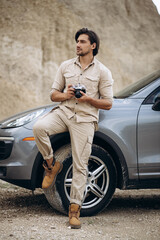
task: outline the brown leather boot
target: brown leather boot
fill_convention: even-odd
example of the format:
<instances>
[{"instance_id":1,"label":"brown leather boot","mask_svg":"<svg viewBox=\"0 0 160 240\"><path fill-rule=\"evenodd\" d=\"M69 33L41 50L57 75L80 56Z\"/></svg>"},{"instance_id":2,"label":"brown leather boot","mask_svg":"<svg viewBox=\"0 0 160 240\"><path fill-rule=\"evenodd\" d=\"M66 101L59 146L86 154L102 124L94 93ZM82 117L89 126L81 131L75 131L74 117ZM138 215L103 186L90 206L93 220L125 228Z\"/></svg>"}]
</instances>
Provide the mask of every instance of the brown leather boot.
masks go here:
<instances>
[{"instance_id":1,"label":"brown leather boot","mask_svg":"<svg viewBox=\"0 0 160 240\"><path fill-rule=\"evenodd\" d=\"M54 184L56 180L56 178L58 174L59 173L60 173L63 167L63 164L59 162L55 162L54 166L51 166L49 169L47 166L43 165L43 166L45 169L45 176L42 183L42 188L45 189L49 187L49 185L50 187L52 183Z\"/></svg>"},{"instance_id":2,"label":"brown leather boot","mask_svg":"<svg viewBox=\"0 0 160 240\"><path fill-rule=\"evenodd\" d=\"M71 227L71 228L76 229L82 228L81 227L81 223L79 219L80 215L80 209L81 207L77 204L71 204L69 207L69 223Z\"/></svg>"}]
</instances>

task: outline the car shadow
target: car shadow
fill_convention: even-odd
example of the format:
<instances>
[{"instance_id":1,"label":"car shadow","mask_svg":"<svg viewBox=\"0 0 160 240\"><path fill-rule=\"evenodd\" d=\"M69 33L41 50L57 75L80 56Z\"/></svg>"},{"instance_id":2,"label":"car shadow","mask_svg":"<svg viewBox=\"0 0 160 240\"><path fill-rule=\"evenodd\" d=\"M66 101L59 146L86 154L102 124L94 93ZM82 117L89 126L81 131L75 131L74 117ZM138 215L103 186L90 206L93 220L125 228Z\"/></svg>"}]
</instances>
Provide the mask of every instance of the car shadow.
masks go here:
<instances>
[{"instance_id":1,"label":"car shadow","mask_svg":"<svg viewBox=\"0 0 160 240\"><path fill-rule=\"evenodd\" d=\"M43 193L36 194L32 194L31 191L25 191L25 194L22 190L22 194L19 189L18 191L5 195L4 193L3 198L1 194L0 201L0 212L6 210L6 213L9 209L10 211L10 213L8 214L16 216L16 212L18 212L18 215L31 214L38 214L40 213L41 215L45 214L50 215L60 214L57 210L53 209L48 202Z\"/></svg>"},{"instance_id":2,"label":"car shadow","mask_svg":"<svg viewBox=\"0 0 160 240\"><path fill-rule=\"evenodd\" d=\"M157 194L153 194L151 193L150 195L142 192L138 192L139 190L130 190L131 194L125 194L125 189L124 191L120 191L124 193L122 194L118 194L114 195L112 200L108 206L104 209L104 212L109 211L117 210L120 211L138 209L152 209L150 210L156 209L160 209L160 191L158 190L157 189ZM132 192L134 191L134 193Z\"/></svg>"},{"instance_id":3,"label":"car shadow","mask_svg":"<svg viewBox=\"0 0 160 240\"><path fill-rule=\"evenodd\" d=\"M0 211L5 211L10 210L9 215L13 217L16 217L18 211L18 216L26 214L30 214L51 215L64 215L59 212L51 207L44 195L43 193L39 193L34 195L32 195L31 191L26 192L28 191L22 192L18 189L15 193L13 190L13 192L5 194L1 194L0 201L1 209ZM148 195L140 194L125 195L119 194L115 194L117 195L114 195L112 200L108 206L103 210L102 214L109 213L113 213L117 211L122 213L126 211L131 210L131 211L137 209L137 210L144 209L160 209L160 194L155 195L155 194Z\"/></svg>"}]
</instances>

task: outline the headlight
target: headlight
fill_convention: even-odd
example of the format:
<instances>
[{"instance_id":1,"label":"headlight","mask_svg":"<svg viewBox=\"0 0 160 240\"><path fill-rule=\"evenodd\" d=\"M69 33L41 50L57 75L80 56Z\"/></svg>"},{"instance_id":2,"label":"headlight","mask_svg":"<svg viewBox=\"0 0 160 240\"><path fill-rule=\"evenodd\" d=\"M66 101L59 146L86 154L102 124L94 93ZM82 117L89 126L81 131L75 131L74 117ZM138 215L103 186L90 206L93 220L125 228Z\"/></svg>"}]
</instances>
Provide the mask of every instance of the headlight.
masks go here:
<instances>
[{"instance_id":1,"label":"headlight","mask_svg":"<svg viewBox=\"0 0 160 240\"><path fill-rule=\"evenodd\" d=\"M28 113L29 112L25 113L21 114L23 115L14 116L14 117L7 120L2 123L1 128L10 128L19 127L24 125L30 122L39 116L43 113L45 109L41 109L36 111L34 110L35 111Z\"/></svg>"}]
</instances>

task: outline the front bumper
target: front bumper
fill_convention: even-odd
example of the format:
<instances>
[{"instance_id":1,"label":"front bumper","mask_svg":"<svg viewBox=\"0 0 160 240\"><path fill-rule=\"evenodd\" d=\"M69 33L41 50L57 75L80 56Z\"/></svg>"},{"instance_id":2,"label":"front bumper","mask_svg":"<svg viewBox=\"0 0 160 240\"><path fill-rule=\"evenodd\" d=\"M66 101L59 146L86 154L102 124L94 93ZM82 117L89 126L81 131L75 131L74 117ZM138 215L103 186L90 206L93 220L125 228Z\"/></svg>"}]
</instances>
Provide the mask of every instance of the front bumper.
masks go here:
<instances>
[{"instance_id":1,"label":"front bumper","mask_svg":"<svg viewBox=\"0 0 160 240\"><path fill-rule=\"evenodd\" d=\"M0 137L0 160L3 160L8 158L11 154L11 153L13 146L14 138L12 137Z\"/></svg>"},{"instance_id":2,"label":"front bumper","mask_svg":"<svg viewBox=\"0 0 160 240\"><path fill-rule=\"evenodd\" d=\"M0 179L8 181L9 180L31 180L33 165L35 160L38 153L38 149L37 149L35 141L23 141L24 138L33 136L33 134L32 130L27 129L24 127L18 127L20 128L4 129L0 129Z\"/></svg>"}]
</instances>

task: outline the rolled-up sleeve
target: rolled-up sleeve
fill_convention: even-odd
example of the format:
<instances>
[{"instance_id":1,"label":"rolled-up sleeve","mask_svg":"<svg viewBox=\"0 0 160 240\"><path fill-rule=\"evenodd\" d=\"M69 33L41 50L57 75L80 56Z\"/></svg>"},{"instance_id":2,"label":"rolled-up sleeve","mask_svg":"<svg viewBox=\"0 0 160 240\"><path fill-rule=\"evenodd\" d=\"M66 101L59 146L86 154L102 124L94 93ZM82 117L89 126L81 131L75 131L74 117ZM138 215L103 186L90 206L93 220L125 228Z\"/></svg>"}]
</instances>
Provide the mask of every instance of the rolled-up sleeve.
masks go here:
<instances>
[{"instance_id":1,"label":"rolled-up sleeve","mask_svg":"<svg viewBox=\"0 0 160 240\"><path fill-rule=\"evenodd\" d=\"M65 79L63 73L63 67L64 69L63 62L58 69L57 73L56 74L55 79L52 85L52 87L50 93L50 98L54 90L59 90L57 91L63 92L63 91L65 87Z\"/></svg>"},{"instance_id":2,"label":"rolled-up sleeve","mask_svg":"<svg viewBox=\"0 0 160 240\"><path fill-rule=\"evenodd\" d=\"M99 89L100 97L103 99L109 99L112 103L113 101L113 85L114 79L113 81L112 75L109 69L105 68L104 67L101 71L101 73L99 85Z\"/></svg>"}]
</instances>

